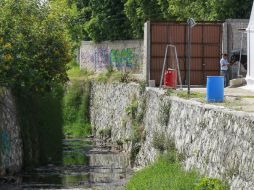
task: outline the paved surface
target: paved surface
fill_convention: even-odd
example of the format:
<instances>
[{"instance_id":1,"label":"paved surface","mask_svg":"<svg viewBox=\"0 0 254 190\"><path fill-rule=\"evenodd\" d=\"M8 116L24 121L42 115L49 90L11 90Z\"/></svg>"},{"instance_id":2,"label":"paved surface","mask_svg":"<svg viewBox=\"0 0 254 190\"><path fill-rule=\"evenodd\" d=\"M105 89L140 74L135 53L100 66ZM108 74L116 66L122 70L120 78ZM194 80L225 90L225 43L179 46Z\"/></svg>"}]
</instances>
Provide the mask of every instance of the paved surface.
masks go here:
<instances>
[{"instance_id":1,"label":"paved surface","mask_svg":"<svg viewBox=\"0 0 254 190\"><path fill-rule=\"evenodd\" d=\"M230 109L241 111L250 112L254 112L254 89L247 89L246 85L245 87L244 85L243 87L231 88L228 87L224 89L225 101L222 103L211 103L221 106L223 106ZM206 94L206 88L192 88L191 91L198 92Z\"/></svg>"}]
</instances>

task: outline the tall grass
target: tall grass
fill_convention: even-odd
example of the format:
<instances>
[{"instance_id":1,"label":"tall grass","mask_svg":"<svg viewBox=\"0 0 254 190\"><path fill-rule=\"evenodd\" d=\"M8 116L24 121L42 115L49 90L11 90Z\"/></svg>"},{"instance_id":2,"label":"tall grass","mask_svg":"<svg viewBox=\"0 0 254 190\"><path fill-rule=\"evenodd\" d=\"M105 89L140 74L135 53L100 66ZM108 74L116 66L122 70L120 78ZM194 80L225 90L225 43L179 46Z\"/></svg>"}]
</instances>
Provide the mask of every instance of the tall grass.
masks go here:
<instances>
[{"instance_id":1,"label":"tall grass","mask_svg":"<svg viewBox=\"0 0 254 190\"><path fill-rule=\"evenodd\" d=\"M72 80L68 87L67 86L66 92L64 98L63 112L64 120L64 133L66 137L83 137L88 135L91 134L91 128L89 116L89 112L90 90L90 82L85 80Z\"/></svg>"},{"instance_id":2,"label":"tall grass","mask_svg":"<svg viewBox=\"0 0 254 190\"><path fill-rule=\"evenodd\" d=\"M178 162L170 162L165 156L158 159L158 161L151 165L135 173L134 175L129 182L126 187L126 190L193 190L200 177L197 173L193 171L191 172L184 172L181 166Z\"/></svg>"}]
</instances>

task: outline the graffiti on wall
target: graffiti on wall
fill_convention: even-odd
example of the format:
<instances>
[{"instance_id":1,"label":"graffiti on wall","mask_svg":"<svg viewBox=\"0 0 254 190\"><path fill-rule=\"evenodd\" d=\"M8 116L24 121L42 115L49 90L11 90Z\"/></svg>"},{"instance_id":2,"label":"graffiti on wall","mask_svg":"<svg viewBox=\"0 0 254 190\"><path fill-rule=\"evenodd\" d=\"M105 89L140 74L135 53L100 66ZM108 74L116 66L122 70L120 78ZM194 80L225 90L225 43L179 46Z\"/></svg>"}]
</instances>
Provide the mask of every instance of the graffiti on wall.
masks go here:
<instances>
[{"instance_id":1,"label":"graffiti on wall","mask_svg":"<svg viewBox=\"0 0 254 190\"><path fill-rule=\"evenodd\" d=\"M97 71L98 70L104 69L109 65L111 65L119 70L127 69L136 72L138 72L142 63L143 59L143 53L140 47L136 47L128 48L117 49L106 47L96 47L92 48L81 48L80 55L80 63L82 68L86 68L88 69Z\"/></svg>"},{"instance_id":2,"label":"graffiti on wall","mask_svg":"<svg viewBox=\"0 0 254 190\"><path fill-rule=\"evenodd\" d=\"M112 49L110 53L110 64L115 67L120 69L125 67L129 68L133 68L135 64L134 56L134 52L133 48L124 48L126 49L118 50Z\"/></svg>"},{"instance_id":3,"label":"graffiti on wall","mask_svg":"<svg viewBox=\"0 0 254 190\"><path fill-rule=\"evenodd\" d=\"M7 130L0 129L0 152L1 158L0 156L2 163L5 163L3 164L8 165L11 151L11 145L10 136Z\"/></svg>"}]
</instances>

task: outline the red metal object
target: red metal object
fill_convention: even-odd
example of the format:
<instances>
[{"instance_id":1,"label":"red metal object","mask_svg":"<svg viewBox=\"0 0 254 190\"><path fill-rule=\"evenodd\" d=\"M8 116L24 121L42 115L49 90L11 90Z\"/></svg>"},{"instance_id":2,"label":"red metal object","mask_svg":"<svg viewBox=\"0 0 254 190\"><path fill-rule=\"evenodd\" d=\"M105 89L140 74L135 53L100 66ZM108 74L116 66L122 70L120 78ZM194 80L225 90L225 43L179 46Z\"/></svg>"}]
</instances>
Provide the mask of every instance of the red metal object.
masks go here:
<instances>
[{"instance_id":1,"label":"red metal object","mask_svg":"<svg viewBox=\"0 0 254 190\"><path fill-rule=\"evenodd\" d=\"M176 89L177 85L177 70L168 68L165 72L164 75L164 86L167 87Z\"/></svg>"}]
</instances>

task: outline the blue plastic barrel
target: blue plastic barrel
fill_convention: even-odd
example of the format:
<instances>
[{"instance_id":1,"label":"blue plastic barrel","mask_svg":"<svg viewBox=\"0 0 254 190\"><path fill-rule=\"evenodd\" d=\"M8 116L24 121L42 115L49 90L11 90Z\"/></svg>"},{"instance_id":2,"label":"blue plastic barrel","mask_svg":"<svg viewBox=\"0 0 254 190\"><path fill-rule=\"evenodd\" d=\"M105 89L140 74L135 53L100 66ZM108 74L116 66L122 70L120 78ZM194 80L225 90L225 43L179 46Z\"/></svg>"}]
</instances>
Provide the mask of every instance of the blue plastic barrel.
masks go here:
<instances>
[{"instance_id":1,"label":"blue plastic barrel","mask_svg":"<svg viewBox=\"0 0 254 190\"><path fill-rule=\"evenodd\" d=\"M206 88L207 93L206 98L208 102L223 102L224 100L224 76L207 76L207 90Z\"/></svg>"}]
</instances>

